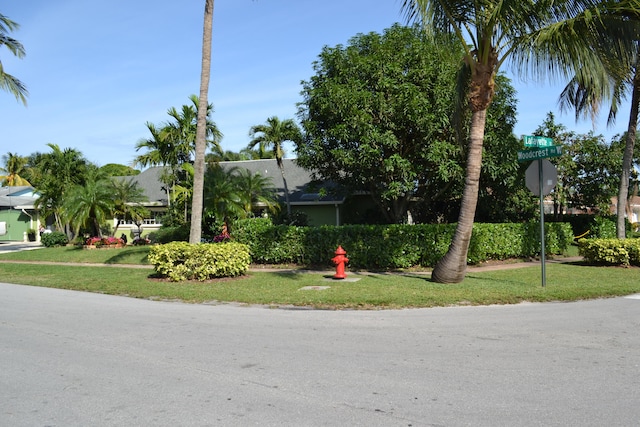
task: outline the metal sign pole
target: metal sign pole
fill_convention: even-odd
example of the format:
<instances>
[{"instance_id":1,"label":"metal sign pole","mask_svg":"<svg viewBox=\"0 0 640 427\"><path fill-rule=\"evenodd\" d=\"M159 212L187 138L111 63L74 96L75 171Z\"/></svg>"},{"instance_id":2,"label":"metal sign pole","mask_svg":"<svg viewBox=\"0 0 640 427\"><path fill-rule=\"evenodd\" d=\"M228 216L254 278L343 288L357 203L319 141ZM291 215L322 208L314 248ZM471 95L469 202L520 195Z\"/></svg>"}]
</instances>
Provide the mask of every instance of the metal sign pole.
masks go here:
<instances>
[{"instance_id":1,"label":"metal sign pole","mask_svg":"<svg viewBox=\"0 0 640 427\"><path fill-rule=\"evenodd\" d=\"M545 243L544 211L543 179L543 172L542 159L537 160L538 164L539 186L540 210L540 222L541 244L541 267L542 287L546 287L546 273L545 258L546 254Z\"/></svg>"}]
</instances>

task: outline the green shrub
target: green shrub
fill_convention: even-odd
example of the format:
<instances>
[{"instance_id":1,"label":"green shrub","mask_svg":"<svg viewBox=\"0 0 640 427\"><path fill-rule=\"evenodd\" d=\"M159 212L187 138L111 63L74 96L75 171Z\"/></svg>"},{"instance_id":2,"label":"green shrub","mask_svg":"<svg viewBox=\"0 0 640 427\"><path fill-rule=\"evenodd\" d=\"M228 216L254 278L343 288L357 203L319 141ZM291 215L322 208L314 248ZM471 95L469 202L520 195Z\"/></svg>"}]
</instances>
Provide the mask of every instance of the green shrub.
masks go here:
<instances>
[{"instance_id":1,"label":"green shrub","mask_svg":"<svg viewBox=\"0 0 640 427\"><path fill-rule=\"evenodd\" d=\"M173 281L192 280L198 280L202 281L214 278L239 276L245 274L248 269L251 260L248 247L242 244L234 242L209 244L204 243L193 245L186 242L173 242L151 247L147 258L155 267L156 272Z\"/></svg>"},{"instance_id":2,"label":"green shrub","mask_svg":"<svg viewBox=\"0 0 640 427\"><path fill-rule=\"evenodd\" d=\"M347 251L350 267L355 268L387 270L417 266L432 267L446 253L455 229L455 224L391 225L358 225L310 227L291 227L273 224L265 218L236 221L232 236L235 240L249 246L253 261L257 263L288 263L331 266L331 259L339 244ZM516 224L475 224L468 254L468 262L474 264L492 259L503 259L534 256L540 252L540 225L535 223ZM545 225L546 254L563 254L574 239L570 224L556 223Z\"/></svg>"},{"instance_id":3,"label":"green shrub","mask_svg":"<svg viewBox=\"0 0 640 427\"><path fill-rule=\"evenodd\" d=\"M579 253L583 256L585 261L592 264L617 265L625 265L623 266L633 265L640 266L640 239L627 239L623 240L617 239L581 239L579 242Z\"/></svg>"},{"instance_id":4,"label":"green shrub","mask_svg":"<svg viewBox=\"0 0 640 427\"><path fill-rule=\"evenodd\" d=\"M617 237L616 226L616 218L610 217L596 216L593 220L591 224L591 233L587 236L588 238L603 239L614 239Z\"/></svg>"},{"instance_id":5,"label":"green shrub","mask_svg":"<svg viewBox=\"0 0 640 427\"><path fill-rule=\"evenodd\" d=\"M148 237L151 242L163 244L178 241L185 241L185 242L189 240L190 227L187 223L187 225L183 225L174 227L162 227L157 231L149 234Z\"/></svg>"},{"instance_id":6,"label":"green shrub","mask_svg":"<svg viewBox=\"0 0 640 427\"><path fill-rule=\"evenodd\" d=\"M41 234L41 243L46 247L65 246L69 241L65 233L55 231L57 232L45 233Z\"/></svg>"}]
</instances>

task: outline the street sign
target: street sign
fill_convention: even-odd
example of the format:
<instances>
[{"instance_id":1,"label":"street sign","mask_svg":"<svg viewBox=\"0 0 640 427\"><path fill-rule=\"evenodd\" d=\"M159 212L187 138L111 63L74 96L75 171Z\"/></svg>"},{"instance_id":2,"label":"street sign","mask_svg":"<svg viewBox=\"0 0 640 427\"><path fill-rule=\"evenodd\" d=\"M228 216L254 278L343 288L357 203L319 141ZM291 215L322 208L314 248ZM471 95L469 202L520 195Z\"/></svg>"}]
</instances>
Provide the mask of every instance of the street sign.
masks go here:
<instances>
[{"instance_id":1,"label":"street sign","mask_svg":"<svg viewBox=\"0 0 640 427\"><path fill-rule=\"evenodd\" d=\"M533 192L536 196L540 196L540 184L542 181L542 195L548 195L557 183L557 169L552 163L545 159L546 160L540 160L542 163L542 179L540 179L539 172L540 168L537 162L532 162L530 166L526 169L525 176L525 181L527 188Z\"/></svg>"},{"instance_id":2,"label":"street sign","mask_svg":"<svg viewBox=\"0 0 640 427\"><path fill-rule=\"evenodd\" d=\"M539 136L524 135L523 138L525 147L550 147L554 145L552 138Z\"/></svg>"},{"instance_id":3,"label":"street sign","mask_svg":"<svg viewBox=\"0 0 640 427\"><path fill-rule=\"evenodd\" d=\"M562 155L562 146L551 146L549 147L543 147L523 150L519 150L517 154L518 156L518 161L521 162L541 159L551 157L556 157Z\"/></svg>"}]
</instances>

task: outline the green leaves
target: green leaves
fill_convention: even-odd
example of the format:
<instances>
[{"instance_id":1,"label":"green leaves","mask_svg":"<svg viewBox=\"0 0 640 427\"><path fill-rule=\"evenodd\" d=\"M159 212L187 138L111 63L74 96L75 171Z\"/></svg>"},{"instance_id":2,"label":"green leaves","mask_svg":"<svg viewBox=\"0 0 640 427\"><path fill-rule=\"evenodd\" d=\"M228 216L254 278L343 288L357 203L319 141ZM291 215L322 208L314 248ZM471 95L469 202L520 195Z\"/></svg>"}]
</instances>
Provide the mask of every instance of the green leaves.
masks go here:
<instances>
[{"instance_id":1,"label":"green leaves","mask_svg":"<svg viewBox=\"0 0 640 427\"><path fill-rule=\"evenodd\" d=\"M368 192L380 208L379 215L388 223L403 222L410 201L421 203L424 211L457 198L463 185L465 157L457 137L454 116L456 112L456 80L463 51L451 37L429 38L418 27L408 28L397 25L381 33L360 34L350 40L349 45L324 48L314 66L316 74L303 84L303 100L298 111L308 138L297 144L297 163L307 169L315 171L319 179L337 182L346 193ZM490 111L491 121L487 132L497 141L514 139L510 134L515 120L514 94L507 80L503 79L505 90L499 92L498 101ZM508 150L491 165L498 169L509 163L508 167L502 174L495 172L493 176L512 174L513 158Z\"/></svg>"},{"instance_id":2,"label":"green leaves","mask_svg":"<svg viewBox=\"0 0 640 427\"><path fill-rule=\"evenodd\" d=\"M251 259L247 245L233 242L206 244L191 244L184 242L173 242L163 245L157 245L150 248L148 259L154 265L157 272L173 281L194 280L202 281L214 278L229 277L235 277L245 274L248 269Z\"/></svg>"}]
</instances>

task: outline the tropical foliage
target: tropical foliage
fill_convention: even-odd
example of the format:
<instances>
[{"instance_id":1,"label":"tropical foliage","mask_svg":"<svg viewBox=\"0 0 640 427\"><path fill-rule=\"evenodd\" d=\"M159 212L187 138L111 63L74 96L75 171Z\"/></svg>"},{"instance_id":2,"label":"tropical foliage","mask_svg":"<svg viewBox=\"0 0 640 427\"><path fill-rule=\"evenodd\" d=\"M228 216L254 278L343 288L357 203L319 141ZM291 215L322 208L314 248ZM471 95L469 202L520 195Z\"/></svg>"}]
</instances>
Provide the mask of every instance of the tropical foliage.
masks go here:
<instances>
[{"instance_id":1,"label":"tropical foliage","mask_svg":"<svg viewBox=\"0 0 640 427\"><path fill-rule=\"evenodd\" d=\"M113 202L112 213L118 219L113 234L117 235L118 228L122 220L132 219L135 223L140 223L149 213L148 209L142 204L149 200L144 194L144 190L139 187L138 183L129 178L114 178L110 178L111 194L110 198Z\"/></svg>"},{"instance_id":2,"label":"tropical foliage","mask_svg":"<svg viewBox=\"0 0 640 427\"><path fill-rule=\"evenodd\" d=\"M74 234L79 235L81 228L89 231L91 235L95 236L102 237L101 226L109 219L113 218L114 202L111 196L113 187L110 181L95 168L88 175L85 181L82 185L75 185L71 187L65 197L63 207L63 214L65 219L72 227Z\"/></svg>"},{"instance_id":3,"label":"tropical foliage","mask_svg":"<svg viewBox=\"0 0 640 427\"><path fill-rule=\"evenodd\" d=\"M21 176L26 173L26 166L29 159L10 152L2 156L4 167L0 168L0 173L5 174L0 176L0 185L5 186L29 186L31 185L28 180Z\"/></svg>"},{"instance_id":4,"label":"tropical foliage","mask_svg":"<svg viewBox=\"0 0 640 427\"><path fill-rule=\"evenodd\" d=\"M432 277L436 282L455 283L462 281L466 272L467 257L478 199L487 111L494 97L496 85L495 77L503 64L510 60L516 70L525 75L543 78L558 76L570 77L582 70L601 70L604 59L600 52L606 50L622 57L627 56L638 37L638 22L621 15L620 10L633 14L639 10L637 1L608 2L591 0L533 1L423 0L403 0L403 7L408 19L419 21L429 34L446 33L455 35L463 51L458 93L461 105L467 105L471 112L465 183L457 227L448 252L434 268ZM609 13L615 8L617 13Z\"/></svg>"},{"instance_id":5,"label":"tropical foliage","mask_svg":"<svg viewBox=\"0 0 640 427\"><path fill-rule=\"evenodd\" d=\"M284 165L282 161L285 155L283 144L288 141L295 143L301 142L302 137L301 130L295 122L291 119L280 120L277 116L272 116L263 124L252 126L249 133L252 138L248 146L249 150L257 148L260 158L264 158L264 154L267 150L271 150L281 172L285 191L285 199L287 207L287 214L291 216L291 210L288 187L284 171Z\"/></svg>"},{"instance_id":6,"label":"tropical foliage","mask_svg":"<svg viewBox=\"0 0 640 427\"><path fill-rule=\"evenodd\" d=\"M22 44L8 34L20 28L18 24L4 15L0 14L0 48L4 46L16 57L21 58L25 56L25 50ZM26 99L28 92L25 86L20 80L5 71L0 60L0 89L8 92L15 96L17 100L26 105Z\"/></svg>"},{"instance_id":7,"label":"tropical foliage","mask_svg":"<svg viewBox=\"0 0 640 427\"><path fill-rule=\"evenodd\" d=\"M315 75L303 85L303 99L299 112L307 137L296 146L297 163L313 173L315 179L338 183L342 190L350 194L367 192L378 206L376 215L384 223L400 223L407 220L407 211L411 210L412 219L420 222L450 220L454 221L463 187L465 155L458 136L466 133L466 124L455 118L455 83L462 51L451 36L432 40L418 27L405 28L397 25L381 33L361 34L351 39L347 46L325 47L314 65ZM515 92L505 77L497 76L501 84L492 108L488 112L487 141L492 153L483 164L482 194L484 210L481 214L488 220L521 219L522 204L509 201L512 194L522 193L523 186L519 180L519 165L514 155L520 144L513 135L515 120Z\"/></svg>"}]
</instances>

